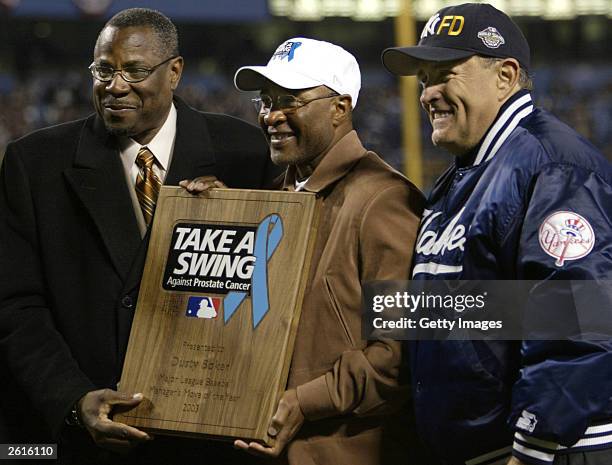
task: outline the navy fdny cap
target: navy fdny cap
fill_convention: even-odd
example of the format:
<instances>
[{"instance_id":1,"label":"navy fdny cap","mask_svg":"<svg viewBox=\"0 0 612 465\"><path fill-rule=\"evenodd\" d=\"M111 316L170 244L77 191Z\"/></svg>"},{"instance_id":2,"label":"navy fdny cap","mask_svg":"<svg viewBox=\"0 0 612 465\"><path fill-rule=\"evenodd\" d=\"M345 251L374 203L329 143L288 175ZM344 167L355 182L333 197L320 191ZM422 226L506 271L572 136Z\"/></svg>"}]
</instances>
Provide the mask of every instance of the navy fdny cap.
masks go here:
<instances>
[{"instance_id":1,"label":"navy fdny cap","mask_svg":"<svg viewBox=\"0 0 612 465\"><path fill-rule=\"evenodd\" d=\"M467 3L441 9L429 19L422 31L418 45L410 47L395 47L384 50L382 56L383 65L391 72L398 75L415 75L420 61L444 62L457 60L474 55L503 58L515 58L526 71L530 67L530 51L528 43L518 26L503 12L488 4L474 3Z\"/></svg>"}]
</instances>

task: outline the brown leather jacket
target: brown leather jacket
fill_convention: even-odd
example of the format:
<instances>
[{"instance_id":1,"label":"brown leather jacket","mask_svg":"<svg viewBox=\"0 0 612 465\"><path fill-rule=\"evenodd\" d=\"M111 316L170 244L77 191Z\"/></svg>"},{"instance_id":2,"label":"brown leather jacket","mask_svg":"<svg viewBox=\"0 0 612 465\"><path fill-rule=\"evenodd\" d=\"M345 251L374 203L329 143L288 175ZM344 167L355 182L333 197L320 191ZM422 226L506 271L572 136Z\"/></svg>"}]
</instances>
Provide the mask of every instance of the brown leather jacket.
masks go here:
<instances>
[{"instance_id":1,"label":"brown leather jacket","mask_svg":"<svg viewBox=\"0 0 612 465\"><path fill-rule=\"evenodd\" d=\"M307 421L288 448L289 463L299 465L343 465L418 464L415 448L416 435L410 428L410 414L400 415L400 407L411 399L407 386L398 381L405 362L402 358L400 341L366 341L361 339L361 285L369 280L408 280L414 243L424 202L421 193L402 175L362 146L356 132L352 131L340 140L321 161L302 190L318 193L324 199L309 281L303 306L288 383L290 388L297 388L298 401ZM295 185L295 169L291 166L286 173L284 187L293 190Z\"/></svg>"}]
</instances>

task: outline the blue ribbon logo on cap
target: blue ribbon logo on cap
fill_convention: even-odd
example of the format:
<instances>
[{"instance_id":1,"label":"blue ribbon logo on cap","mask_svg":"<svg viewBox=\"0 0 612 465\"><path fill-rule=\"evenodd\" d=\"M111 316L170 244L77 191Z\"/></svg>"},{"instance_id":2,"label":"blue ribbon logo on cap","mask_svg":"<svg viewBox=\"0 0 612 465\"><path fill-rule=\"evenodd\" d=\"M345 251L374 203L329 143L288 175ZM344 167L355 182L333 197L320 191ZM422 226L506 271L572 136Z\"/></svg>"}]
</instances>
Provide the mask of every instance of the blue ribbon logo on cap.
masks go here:
<instances>
[{"instance_id":1,"label":"blue ribbon logo on cap","mask_svg":"<svg viewBox=\"0 0 612 465\"><path fill-rule=\"evenodd\" d=\"M256 232L254 249L255 263L251 279L252 297L253 327L255 328L264 317L269 309L268 284L267 281L267 266L271 256L277 248L283 236L283 228L282 221L279 215L275 214L271 214L262 220L259 225ZM237 291L233 291L228 293L224 300L224 318L226 324L247 296L247 292Z\"/></svg>"},{"instance_id":2,"label":"blue ribbon logo on cap","mask_svg":"<svg viewBox=\"0 0 612 465\"><path fill-rule=\"evenodd\" d=\"M288 41L278 47L274 54L273 53L272 59L276 59L281 60L286 57L289 62L293 60L296 49L302 45L302 42L294 42Z\"/></svg>"}]
</instances>

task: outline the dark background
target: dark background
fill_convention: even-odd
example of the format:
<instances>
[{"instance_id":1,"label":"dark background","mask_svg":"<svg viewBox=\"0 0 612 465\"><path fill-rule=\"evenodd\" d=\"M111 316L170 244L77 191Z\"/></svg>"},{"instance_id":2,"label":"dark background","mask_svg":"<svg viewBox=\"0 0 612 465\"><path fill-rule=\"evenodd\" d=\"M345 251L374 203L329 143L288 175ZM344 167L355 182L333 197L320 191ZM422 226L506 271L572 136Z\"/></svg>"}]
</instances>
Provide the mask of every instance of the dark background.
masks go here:
<instances>
[{"instance_id":1,"label":"dark background","mask_svg":"<svg viewBox=\"0 0 612 465\"><path fill-rule=\"evenodd\" d=\"M2 6L18 0L0 0L0 159L9 140L19 137L35 129L77 118L92 112L90 64L97 34L111 14L125 7L146 5L158 8L174 20L179 30L180 48L186 63L185 72L177 93L193 106L206 111L229 113L256 122L256 114L250 103L251 95L236 91L232 84L233 72L242 65L265 64L276 47L285 39L301 35L334 42L344 47L356 56L362 68L363 84L355 114L356 126L366 146L375 150L392 165L402 169L400 126L401 103L398 96L397 80L382 68L379 52L394 44L394 19L390 18L380 21L355 21L348 18L328 18L318 21L295 21L273 15L266 0L225 0L221 1L163 0L143 2L122 0L90 2L99 6L110 5L101 16L84 14L77 6L79 0L21 0L13 9ZM589 139L612 161L612 21L609 15L585 15L563 20L549 20L534 16L514 17L531 44L536 103L554 113ZM423 159L426 190L450 160L447 154L431 146L428 123L422 119ZM418 21L417 31L421 31L424 21Z\"/></svg>"}]
</instances>

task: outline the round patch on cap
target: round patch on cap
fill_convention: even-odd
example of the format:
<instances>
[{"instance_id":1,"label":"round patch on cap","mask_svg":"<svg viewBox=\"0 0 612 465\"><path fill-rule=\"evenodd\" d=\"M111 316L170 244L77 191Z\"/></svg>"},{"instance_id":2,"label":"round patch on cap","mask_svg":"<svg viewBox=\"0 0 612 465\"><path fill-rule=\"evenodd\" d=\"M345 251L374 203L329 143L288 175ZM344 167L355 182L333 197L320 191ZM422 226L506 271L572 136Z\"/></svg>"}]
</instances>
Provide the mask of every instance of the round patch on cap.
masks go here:
<instances>
[{"instance_id":1,"label":"round patch on cap","mask_svg":"<svg viewBox=\"0 0 612 465\"><path fill-rule=\"evenodd\" d=\"M544 220L539 229L539 243L543 250L549 255L557 259L554 264L560 268L566 260L576 260L584 257L592 251L595 241L595 235L592 227L584 217L573 212L565 211L559 211L550 215Z\"/></svg>"},{"instance_id":2,"label":"round patch on cap","mask_svg":"<svg viewBox=\"0 0 612 465\"><path fill-rule=\"evenodd\" d=\"M477 33L478 38L480 38L485 46L492 49L496 49L502 45L506 43L503 37L495 27L490 26Z\"/></svg>"}]
</instances>

